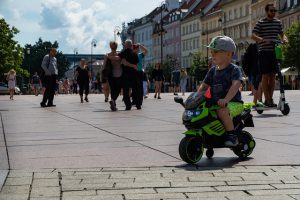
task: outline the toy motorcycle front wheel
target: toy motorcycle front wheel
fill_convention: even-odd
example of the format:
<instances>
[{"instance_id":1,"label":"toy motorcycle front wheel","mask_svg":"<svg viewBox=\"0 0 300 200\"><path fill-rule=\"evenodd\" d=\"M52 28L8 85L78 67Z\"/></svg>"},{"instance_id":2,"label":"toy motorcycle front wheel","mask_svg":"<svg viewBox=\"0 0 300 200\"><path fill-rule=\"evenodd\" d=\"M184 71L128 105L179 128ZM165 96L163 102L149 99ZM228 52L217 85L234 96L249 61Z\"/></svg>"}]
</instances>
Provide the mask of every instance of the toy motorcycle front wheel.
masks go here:
<instances>
[{"instance_id":1,"label":"toy motorcycle front wheel","mask_svg":"<svg viewBox=\"0 0 300 200\"><path fill-rule=\"evenodd\" d=\"M179 153L182 160L190 164L194 164L198 162L202 157L203 153L203 145L201 137L191 136L185 136L181 141L179 147Z\"/></svg>"},{"instance_id":2,"label":"toy motorcycle front wheel","mask_svg":"<svg viewBox=\"0 0 300 200\"><path fill-rule=\"evenodd\" d=\"M238 136L239 141L239 145L236 147L232 148L233 152L238 156L239 156L240 159L244 159L248 157L252 152L255 147L256 144L255 141L252 136L249 132L243 130Z\"/></svg>"}]
</instances>

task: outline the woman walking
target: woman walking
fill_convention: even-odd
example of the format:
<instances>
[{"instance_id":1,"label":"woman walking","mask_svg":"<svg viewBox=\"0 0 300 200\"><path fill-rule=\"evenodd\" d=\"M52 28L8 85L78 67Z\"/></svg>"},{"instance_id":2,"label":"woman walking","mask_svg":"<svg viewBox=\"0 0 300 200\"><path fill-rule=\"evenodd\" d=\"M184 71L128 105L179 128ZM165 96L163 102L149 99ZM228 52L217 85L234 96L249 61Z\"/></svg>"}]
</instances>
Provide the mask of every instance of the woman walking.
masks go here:
<instances>
[{"instance_id":1,"label":"woman walking","mask_svg":"<svg viewBox=\"0 0 300 200\"><path fill-rule=\"evenodd\" d=\"M80 66L78 68L77 66L75 77L76 75L78 86L79 84L79 91L81 103L83 103L83 91L85 91L85 96L84 100L87 102L89 102L88 98L89 90L89 83L91 76L91 74L87 65L86 66L86 62L83 58L80 62Z\"/></svg>"},{"instance_id":2,"label":"woman walking","mask_svg":"<svg viewBox=\"0 0 300 200\"><path fill-rule=\"evenodd\" d=\"M106 66L108 80L111 92L111 96L110 107L112 111L117 111L116 102L117 99L121 91L122 85L122 73L121 60L110 60L106 55L104 62L104 66ZM112 41L110 44L111 52L109 53L108 54L109 57L113 57L118 56L117 49L118 45L116 42Z\"/></svg>"},{"instance_id":3,"label":"woman walking","mask_svg":"<svg viewBox=\"0 0 300 200\"><path fill-rule=\"evenodd\" d=\"M184 96L186 91L187 81L188 76L186 71L183 67L180 72L180 86L182 94L182 96Z\"/></svg>"},{"instance_id":4,"label":"woman walking","mask_svg":"<svg viewBox=\"0 0 300 200\"><path fill-rule=\"evenodd\" d=\"M162 82L164 79L163 72L161 68L161 64L156 62L155 67L152 72L152 79L154 80L155 86L155 93L154 98L156 98L161 99L160 95L161 91Z\"/></svg>"},{"instance_id":5,"label":"woman walking","mask_svg":"<svg viewBox=\"0 0 300 200\"><path fill-rule=\"evenodd\" d=\"M13 100L14 90L15 92L16 80L16 71L13 69L11 69L8 73L8 74L6 78L8 82L8 86L10 95L10 99Z\"/></svg>"}]
</instances>

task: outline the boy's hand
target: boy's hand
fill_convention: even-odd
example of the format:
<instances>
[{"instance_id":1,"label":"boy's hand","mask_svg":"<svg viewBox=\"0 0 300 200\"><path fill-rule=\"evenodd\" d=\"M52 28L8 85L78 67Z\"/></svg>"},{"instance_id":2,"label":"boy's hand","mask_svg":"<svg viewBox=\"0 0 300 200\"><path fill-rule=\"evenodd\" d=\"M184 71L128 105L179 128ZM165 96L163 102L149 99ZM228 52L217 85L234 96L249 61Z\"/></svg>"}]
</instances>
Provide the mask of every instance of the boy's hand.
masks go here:
<instances>
[{"instance_id":1,"label":"boy's hand","mask_svg":"<svg viewBox=\"0 0 300 200\"><path fill-rule=\"evenodd\" d=\"M219 107L220 106L222 108L226 107L228 103L229 102L225 99L219 99L217 103Z\"/></svg>"}]
</instances>

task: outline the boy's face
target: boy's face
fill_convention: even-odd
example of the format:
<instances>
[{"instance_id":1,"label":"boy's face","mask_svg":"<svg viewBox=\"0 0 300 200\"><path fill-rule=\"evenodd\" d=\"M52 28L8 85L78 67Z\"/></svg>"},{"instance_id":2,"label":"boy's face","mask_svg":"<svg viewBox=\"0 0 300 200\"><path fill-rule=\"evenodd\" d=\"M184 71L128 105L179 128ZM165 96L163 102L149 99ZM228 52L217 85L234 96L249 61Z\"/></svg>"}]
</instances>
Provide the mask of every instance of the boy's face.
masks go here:
<instances>
[{"instance_id":1,"label":"boy's face","mask_svg":"<svg viewBox=\"0 0 300 200\"><path fill-rule=\"evenodd\" d=\"M230 52L219 50L211 49L212 61L213 63L217 65L221 65L229 61L230 63L232 56L232 52Z\"/></svg>"}]
</instances>

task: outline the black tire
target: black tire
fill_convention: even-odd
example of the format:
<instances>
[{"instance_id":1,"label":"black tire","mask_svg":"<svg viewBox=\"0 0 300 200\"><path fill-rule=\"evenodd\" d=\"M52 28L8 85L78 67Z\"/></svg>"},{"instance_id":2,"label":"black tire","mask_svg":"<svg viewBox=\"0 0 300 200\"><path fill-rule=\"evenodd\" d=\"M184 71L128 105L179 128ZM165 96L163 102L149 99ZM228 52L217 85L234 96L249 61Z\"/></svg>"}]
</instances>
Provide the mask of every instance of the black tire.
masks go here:
<instances>
[{"instance_id":1,"label":"black tire","mask_svg":"<svg viewBox=\"0 0 300 200\"><path fill-rule=\"evenodd\" d=\"M182 160L189 164L195 164L202 158L203 152L203 147L202 140L200 137L190 136L185 136L181 141L179 145L179 154Z\"/></svg>"},{"instance_id":2,"label":"black tire","mask_svg":"<svg viewBox=\"0 0 300 200\"><path fill-rule=\"evenodd\" d=\"M210 148L206 150L206 154L207 158L211 159L212 158L214 154L214 150Z\"/></svg>"},{"instance_id":3,"label":"black tire","mask_svg":"<svg viewBox=\"0 0 300 200\"><path fill-rule=\"evenodd\" d=\"M290 108L288 104L284 104L284 110L281 111L283 115L288 115L290 111Z\"/></svg>"},{"instance_id":4,"label":"black tire","mask_svg":"<svg viewBox=\"0 0 300 200\"><path fill-rule=\"evenodd\" d=\"M239 145L237 147L233 147L232 149L235 154L241 159L245 159L246 158L252 153L254 148L255 148L256 143L252 136L249 132L243 130L238 136L239 141Z\"/></svg>"},{"instance_id":5,"label":"black tire","mask_svg":"<svg viewBox=\"0 0 300 200\"><path fill-rule=\"evenodd\" d=\"M262 114L263 112L263 110L257 110L258 115L259 114Z\"/></svg>"}]
</instances>

